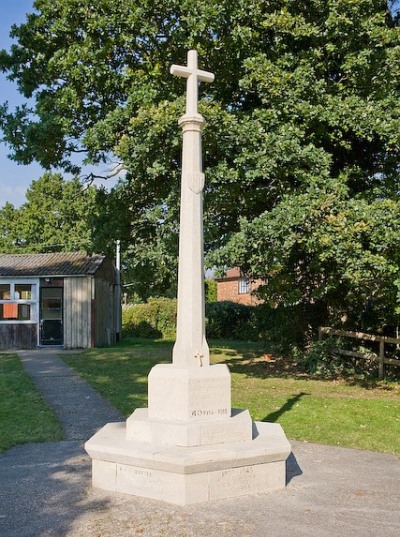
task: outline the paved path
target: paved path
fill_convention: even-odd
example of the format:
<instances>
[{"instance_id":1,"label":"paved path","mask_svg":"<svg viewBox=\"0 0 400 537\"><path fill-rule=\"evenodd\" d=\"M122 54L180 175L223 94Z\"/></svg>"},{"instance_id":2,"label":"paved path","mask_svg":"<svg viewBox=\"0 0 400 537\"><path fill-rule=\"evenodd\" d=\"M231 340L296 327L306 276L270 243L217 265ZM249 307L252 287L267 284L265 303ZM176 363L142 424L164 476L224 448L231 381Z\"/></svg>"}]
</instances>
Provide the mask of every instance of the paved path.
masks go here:
<instances>
[{"instance_id":1,"label":"paved path","mask_svg":"<svg viewBox=\"0 0 400 537\"><path fill-rule=\"evenodd\" d=\"M224 500L182 508L146 499L94 490L90 484L90 461L83 449L83 441L90 437L94 429L118 416L115 410L102 400L51 352L20 353L25 365L59 415L69 441L18 446L0 456L0 537L301 537L398 537L400 533L400 464L397 458L390 455L296 442L292 442L293 452L288 462L288 487L276 493Z\"/></svg>"},{"instance_id":2,"label":"paved path","mask_svg":"<svg viewBox=\"0 0 400 537\"><path fill-rule=\"evenodd\" d=\"M85 441L108 422L122 421L123 417L74 371L58 356L68 353L68 351L44 349L32 351L18 351L17 353L26 369L49 403L55 411L62 425L66 440L81 440Z\"/></svg>"}]
</instances>

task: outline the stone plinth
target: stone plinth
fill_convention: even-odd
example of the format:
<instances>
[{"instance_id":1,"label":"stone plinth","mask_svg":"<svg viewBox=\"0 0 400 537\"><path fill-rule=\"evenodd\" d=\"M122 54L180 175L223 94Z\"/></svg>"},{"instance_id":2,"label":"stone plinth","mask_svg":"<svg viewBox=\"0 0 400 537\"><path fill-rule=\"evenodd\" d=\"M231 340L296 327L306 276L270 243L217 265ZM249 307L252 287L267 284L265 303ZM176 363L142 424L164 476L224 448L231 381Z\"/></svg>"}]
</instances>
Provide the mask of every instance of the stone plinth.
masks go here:
<instances>
[{"instance_id":1,"label":"stone plinth","mask_svg":"<svg viewBox=\"0 0 400 537\"><path fill-rule=\"evenodd\" d=\"M232 442L250 441L252 437L252 422L248 411L231 411L231 397L230 374L226 365L218 365L188 368L178 367L172 364L159 364L152 368L148 378L148 409L136 409L126 422L126 439L169 445L190 447Z\"/></svg>"},{"instance_id":2,"label":"stone plinth","mask_svg":"<svg viewBox=\"0 0 400 537\"><path fill-rule=\"evenodd\" d=\"M292 448L279 424L255 422L253 426L253 438L249 441L191 447L169 446L163 443L139 441L127 438L126 425L122 423L108 424L86 443L85 447L92 459L92 472L93 486L112 491L145 497L183 506L197 503L249 494L271 492L285 487L286 475L285 462Z\"/></svg>"},{"instance_id":3,"label":"stone plinth","mask_svg":"<svg viewBox=\"0 0 400 537\"><path fill-rule=\"evenodd\" d=\"M148 379L148 392L149 418L157 420L176 421L216 420L225 417L229 417L231 413L231 395L230 374L226 365L221 364L203 367L181 367L171 364L159 364L151 369Z\"/></svg>"},{"instance_id":4,"label":"stone plinth","mask_svg":"<svg viewBox=\"0 0 400 537\"><path fill-rule=\"evenodd\" d=\"M201 421L177 422L149 419L147 409L136 409L126 422L126 433L127 439L171 446L190 447L214 445L232 442L245 442L252 439L252 422L249 412L233 409L232 416L209 421Z\"/></svg>"},{"instance_id":5,"label":"stone plinth","mask_svg":"<svg viewBox=\"0 0 400 537\"><path fill-rule=\"evenodd\" d=\"M93 461L92 468L93 486L108 490L146 497L181 505L186 505L215 499L239 496L250 493L268 492L285 487L286 475L285 461L292 450L280 425L269 423L253 423L247 410L231 409L230 373L225 365L185 368L169 364L160 364L153 368L148 376L149 407L135 410L125 423L108 424L86 443L85 447Z\"/></svg>"}]
</instances>

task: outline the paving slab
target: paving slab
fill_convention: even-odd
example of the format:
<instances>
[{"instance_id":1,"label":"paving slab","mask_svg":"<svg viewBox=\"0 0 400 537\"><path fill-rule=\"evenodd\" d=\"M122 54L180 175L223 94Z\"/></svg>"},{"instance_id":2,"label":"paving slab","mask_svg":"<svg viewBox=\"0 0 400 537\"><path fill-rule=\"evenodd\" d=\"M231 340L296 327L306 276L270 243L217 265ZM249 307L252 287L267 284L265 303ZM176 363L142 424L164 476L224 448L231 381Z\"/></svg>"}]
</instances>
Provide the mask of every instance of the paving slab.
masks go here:
<instances>
[{"instance_id":1,"label":"paving slab","mask_svg":"<svg viewBox=\"0 0 400 537\"><path fill-rule=\"evenodd\" d=\"M152 500L97 490L91 487L91 462L84 450L82 440L69 440L64 442L32 444L15 447L0 455L0 537L289 537L396 537L400 536L400 460L392 455L291 441L293 452L287 462L287 487L277 492L216 501L187 507L180 507ZM42 364L43 376L49 378L54 372L54 363ZM75 415L79 418L88 414L86 406ZM75 376L65 369L65 374L57 377L66 379ZM70 384L65 383L64 390L70 389Z\"/></svg>"}]
</instances>

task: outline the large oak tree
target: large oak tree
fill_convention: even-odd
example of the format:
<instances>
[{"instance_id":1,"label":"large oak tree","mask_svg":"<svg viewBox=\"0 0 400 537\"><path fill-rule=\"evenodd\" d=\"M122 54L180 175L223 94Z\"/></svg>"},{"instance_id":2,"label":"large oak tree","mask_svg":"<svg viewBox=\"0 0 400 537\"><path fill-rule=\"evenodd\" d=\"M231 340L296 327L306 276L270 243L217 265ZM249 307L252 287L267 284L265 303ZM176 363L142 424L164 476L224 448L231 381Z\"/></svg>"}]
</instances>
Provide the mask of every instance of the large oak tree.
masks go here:
<instances>
[{"instance_id":1,"label":"large oak tree","mask_svg":"<svg viewBox=\"0 0 400 537\"><path fill-rule=\"evenodd\" d=\"M184 62L188 48L197 48L202 67L216 73L216 83L203 86L200 108L207 122L203 138L207 182L205 194L206 248L217 265L236 264L267 281L266 296L281 304L322 303L332 317L348 316L358 323L367 304L382 304L386 317L395 313L400 276L398 255L399 129L400 61L399 30L384 0L236 0L139 0L37 0L25 24L11 30L17 44L0 56L0 64L31 103L12 112L3 105L0 116L4 137L19 163L36 160L46 167L56 166L77 173L75 154L83 155L89 165L111 160L118 171L124 168L126 175L110 195L103 194L103 219L98 224L101 242L121 237L135 276L145 285L156 282L159 289L170 286L174 279L179 188L180 133L175 122L184 111L183 82L169 75L169 65Z\"/></svg>"}]
</instances>

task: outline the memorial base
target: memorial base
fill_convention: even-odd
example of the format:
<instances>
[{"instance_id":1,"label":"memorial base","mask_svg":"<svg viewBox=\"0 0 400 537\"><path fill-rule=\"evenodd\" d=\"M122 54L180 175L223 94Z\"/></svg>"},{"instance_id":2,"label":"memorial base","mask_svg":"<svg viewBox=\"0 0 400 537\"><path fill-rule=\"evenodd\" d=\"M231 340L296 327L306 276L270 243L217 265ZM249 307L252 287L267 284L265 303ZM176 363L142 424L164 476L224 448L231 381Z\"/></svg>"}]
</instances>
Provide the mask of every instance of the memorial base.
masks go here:
<instances>
[{"instance_id":1,"label":"memorial base","mask_svg":"<svg viewBox=\"0 0 400 537\"><path fill-rule=\"evenodd\" d=\"M93 486L110 491L129 494L163 501L182 506L224 498L237 497L249 494L270 492L286 487L286 460L292 449L280 425L271 423L255 422L253 426L253 439L249 441L191 447L169 446L127 438L125 423L112 423L107 425L88 441L85 447L92 459L92 474Z\"/></svg>"},{"instance_id":2,"label":"memorial base","mask_svg":"<svg viewBox=\"0 0 400 537\"><path fill-rule=\"evenodd\" d=\"M247 410L231 409L230 375L227 366L219 364L205 367L185 368L169 364L159 365L152 368L148 378L149 407L135 410L125 423L109 423L86 443L85 448L91 457L93 485L102 489L145 497L180 505L186 505L218 499L273 491L286 486L286 460L292 449L280 425L271 423L253 422Z\"/></svg>"}]
</instances>

